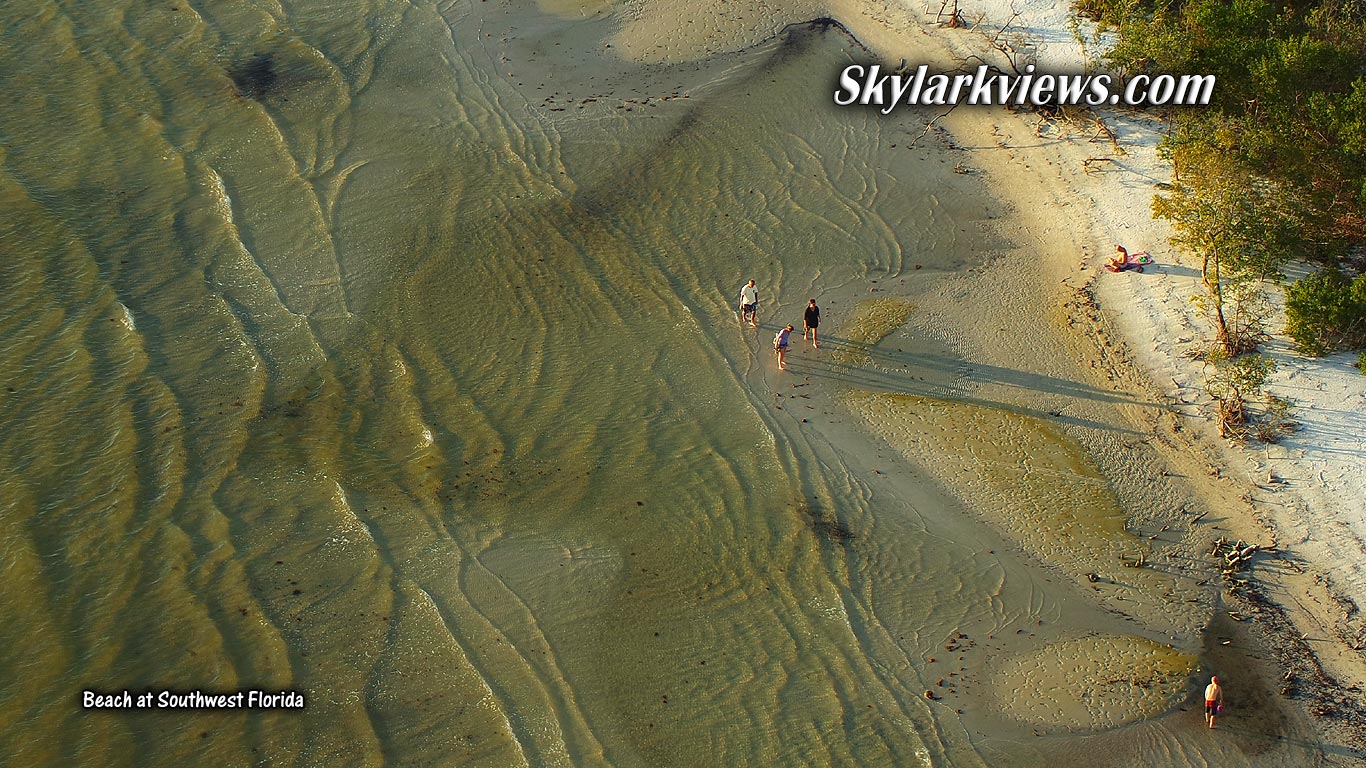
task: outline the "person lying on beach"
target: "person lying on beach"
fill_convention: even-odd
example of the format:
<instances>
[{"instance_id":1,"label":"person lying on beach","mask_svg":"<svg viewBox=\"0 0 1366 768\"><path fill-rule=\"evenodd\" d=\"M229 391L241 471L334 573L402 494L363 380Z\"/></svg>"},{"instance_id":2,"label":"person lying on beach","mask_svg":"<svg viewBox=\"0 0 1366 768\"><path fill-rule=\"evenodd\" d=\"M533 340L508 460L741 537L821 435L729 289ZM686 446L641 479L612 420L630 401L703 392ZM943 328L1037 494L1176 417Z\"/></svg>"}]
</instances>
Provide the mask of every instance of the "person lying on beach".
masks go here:
<instances>
[{"instance_id":1,"label":"person lying on beach","mask_svg":"<svg viewBox=\"0 0 1366 768\"><path fill-rule=\"evenodd\" d=\"M1118 255L1107 262L1105 266L1108 271L1118 272L1130 269L1142 272L1142 265L1152 263L1149 253L1145 251L1129 254L1123 246L1117 244L1116 249Z\"/></svg>"},{"instance_id":2,"label":"person lying on beach","mask_svg":"<svg viewBox=\"0 0 1366 768\"><path fill-rule=\"evenodd\" d=\"M789 345L789 336L793 332L794 328L793 324L789 324L777 333L774 340L774 346L777 356L778 366L780 370L785 370L785 355Z\"/></svg>"}]
</instances>

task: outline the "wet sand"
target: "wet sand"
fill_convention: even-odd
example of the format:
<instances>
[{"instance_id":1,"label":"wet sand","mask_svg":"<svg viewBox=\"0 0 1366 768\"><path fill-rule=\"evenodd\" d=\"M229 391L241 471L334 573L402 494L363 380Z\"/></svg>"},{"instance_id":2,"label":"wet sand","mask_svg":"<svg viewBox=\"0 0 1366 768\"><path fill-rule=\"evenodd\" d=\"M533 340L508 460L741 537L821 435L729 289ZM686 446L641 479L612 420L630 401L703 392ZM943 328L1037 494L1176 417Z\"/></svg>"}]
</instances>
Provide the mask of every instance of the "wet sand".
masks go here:
<instances>
[{"instance_id":1,"label":"wet sand","mask_svg":"<svg viewBox=\"0 0 1366 768\"><path fill-rule=\"evenodd\" d=\"M998 509L993 527L1008 534L1014 546L1059 568L1073 579L1093 573L1087 598L1149 633L1149 639L1114 637L1102 644L1063 636L1041 649L1017 650L996 668L1024 670L1010 683L1043 696L1025 703L1012 697L985 704L986 721L1028 719L1027 712L1074 713L1053 718L1053 727L1074 727L1084 720L1076 690L1048 681L1048 666L1022 663L1067 647L1078 676L1087 681L1120 679L1135 669L1135 657L1115 650L1134 642L1168 660L1160 674L1129 676L1140 681L1103 716L1088 712L1099 730L1142 719L1177 733L1171 760L1293 765L1310 758L1350 764L1360 753L1344 746L1331 718L1317 723L1270 681L1285 671L1289 658L1271 649L1291 639L1264 631L1227 633L1230 622L1217 607L1223 599L1247 604L1232 593L1221 596L1216 564L1207 558L1208 542L1220 535L1255 536L1258 526L1228 498L1229 486L1217 470L1217 457L1189 435L1126 357L1085 292L1089 276L1076 270L1077 256L1087 249L1088 224L1070 220L1066 188L1038 188L1029 163L1050 163L1047 153L1031 154L1030 147L1044 145L1016 115L972 116L956 113L944 122L953 132L952 144L969 168L984 170L1010 210L1001 239L1015 244L998 259L966 275L950 275L928 296L917 290L904 301L915 308L907 325L872 349L844 355L866 364L851 377L867 388L845 397L870 428L928 477L936 477L976 515ZM1029 499L1028 484L991 486L993 474L1037 475L1038 451L1029 440L1055 443L1059 431L1099 471L1122 512L1118 527L1092 526L1090 540L1062 546L1056 537L1068 527L1029 519L1038 503L1011 510L1011 497ZM1212 671L1245 676L1243 727L1224 722L1256 746L1229 741L1207 743L1181 719ZM992 423L999 445L980 437L982 456L946 453L949 443L987 433L952 413L977 411L983 405L1009 409ZM1052 743L1049 760L1085 764L1096 757ZM1152 736L1129 728L1097 739L1111 745ZM1050 509L1052 515L1117 508L1102 502ZM1094 493L1072 462L1063 460L1061 476ZM1033 420L1035 437L1020 441L1008 425ZM862 341L868 317L855 314L851 333ZM933 361L937 356L952 363L916 367L909 360ZM1112 549L1102 555L1087 554L1088 547L1108 543ZM948 480L956 472L973 473L978 482ZM1019 757L1006 748L996 756L1005 765ZM1030 728L1036 739L1052 729ZM1085 625L1075 613L1065 623ZM887 454L876 462L887 473ZM867 290L887 291L883 282Z\"/></svg>"},{"instance_id":2,"label":"wet sand","mask_svg":"<svg viewBox=\"0 0 1366 768\"><path fill-rule=\"evenodd\" d=\"M232 762L455 762L468 765L918 764L1095 765L1097 753L1123 764L1297 765L1314 747L1295 712L1237 690L1279 739L1257 752L1192 727L1199 714L1160 708L1200 685L1187 660L1233 668L1255 662L1256 644L1205 649L1218 595L1193 518L1213 495L1134 378L1069 326L1063 278L1077 240L1055 208L1034 216L1035 189L1000 157L978 115L911 146L926 117L836 114L818 84L834 63L864 50L837 28L736 3L694 41L648 5L622 9L620 27L596 4L371 10L373 41L344 19L307 26L315 7L289 9L305 34L284 34L270 14L208 14L197 34L233 42L236 61L275 49L280 79L233 77L197 47L192 70L218 90L190 98L151 87L178 77L150 63L144 115L115 119L124 155L94 144L94 159L47 183L36 143L14 148L3 186L45 244L41 258L15 266L29 312L7 305L5 353L15 369L42 371L5 443L5 485L23 489L4 574L40 600L3 605L26 684L0 704L17 728L3 752L27 763L174 764L193 754ZM305 714L79 713L64 696L78 685L299 686L311 696ZM794 344L788 373L776 371L769 339L815 295L827 314L821 351ZM859 39L922 33L892 8L846 8ZM1101 506L1074 517L1075 549L1050 536L1049 477L1075 504ZM1099 709L1079 709L1071 682L1143 680ZM732 293L750 275L761 283L761 329L739 328ZM1035 660L1066 658L1087 671L1059 686ZM1136 543L1152 555L1136 584L1117 556ZM33 457L46 454L89 464L74 483ZM936 463L959 431L971 437L978 452ZM886 318L854 323L867 298L890 298ZM117 177L141 181L130 202L113 204ZM93 233L70 249L60 234L78 221ZM136 13L111 34L160 29ZM41 30L60 40L69 30L56 12ZM849 403L884 402L871 423ZM1035 693L1029 702L1001 696L1004 683ZM1143 677L1134 667L1156 658L1165 674ZM987 479L967 483L942 473L950 466ZM39 649L20 640L36 630L54 639ZM80 95L48 105L80 114ZM994 423L1016 439L994 447ZM141 255L179 246L165 262ZM129 241L124 217L145 229Z\"/></svg>"},{"instance_id":3,"label":"wet sand","mask_svg":"<svg viewBox=\"0 0 1366 768\"><path fill-rule=\"evenodd\" d=\"M1263 638L1241 632L1236 643L1222 643L1217 566L1203 554L1229 511L1219 503L1220 487L1148 394L1134 370L1089 352L1091 329L1078 312L1069 323L1061 307L1072 300L1066 285L1053 288L1056 302L1011 298L1011 291L1044 284L1050 263L1044 257L1018 263L1005 254L972 275L934 276L909 289L901 276L838 293L823 307L825 336L819 351L799 342L774 390L778 402L818 412L800 427L834 443L843 462L858 460L885 512L914 495L936 487L964 517L983 521L1000 539L963 554L956 568L980 568L984 559L1053 575L1033 577L1036 605L1003 621L952 628L916 660L922 693L962 724L974 753L994 765L1032 765L1045 758L1058 765L1094 765L1098 749L1122 765L1138 757L1153 764L1296 765L1314 755L1343 755L1315 732L1307 715L1269 689L1278 667ZM1210 670L1241 677L1238 708L1230 708L1226 731L1210 739L1193 705ZM898 318L911 307L906 324L879 323L878 318ZM1025 230L1021 248L1039 257ZM1255 749L1241 742L1257 731Z\"/></svg>"}]
</instances>

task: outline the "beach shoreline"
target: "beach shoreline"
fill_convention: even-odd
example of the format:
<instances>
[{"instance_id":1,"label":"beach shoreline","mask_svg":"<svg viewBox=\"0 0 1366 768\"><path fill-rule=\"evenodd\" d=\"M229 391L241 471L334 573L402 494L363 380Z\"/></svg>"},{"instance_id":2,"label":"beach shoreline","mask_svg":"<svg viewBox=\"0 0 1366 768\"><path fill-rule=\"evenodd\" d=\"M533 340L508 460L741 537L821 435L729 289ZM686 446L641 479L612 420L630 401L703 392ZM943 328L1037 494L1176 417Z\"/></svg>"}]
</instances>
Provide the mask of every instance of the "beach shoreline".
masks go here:
<instances>
[{"instance_id":1,"label":"beach shoreline","mask_svg":"<svg viewBox=\"0 0 1366 768\"><path fill-rule=\"evenodd\" d=\"M1186 299L1199 289L1189 267L1157 275L1108 274L1100 268L1115 243L1160 254L1158 261L1181 267L1182 257L1167 245L1171 227L1150 217L1148 202L1170 175L1155 151L1164 124L1158 118L1131 114L1101 114L1116 138L1023 111L998 110L990 119L968 107L948 113L941 122L965 150L968 164L984 171L995 194L1010 202L1023 230L1035 229L1038 238L1067 237L1066 219L1090 223L1075 238L1072 258L1060 254L1046 272L1074 298L1063 302L1068 324L1092 346L1091 363L1113 370L1112 378L1144 386L1165 406L1160 414L1139 417L1161 445L1165 461L1190 468L1205 500L1225 521L1187 543L1189 556L1209 555L1199 541L1220 536L1258 543L1266 549L1251 569L1222 584L1215 623L1248 622L1247 631L1274 652L1263 673L1281 681L1271 687L1310 714L1326 745L1360 743L1366 731L1366 710L1359 701L1366 674L1361 638L1359 559L1351 557L1361 540L1347 530L1324 541L1307 532L1350 510L1338 500L1350 498L1354 485L1338 468L1338 484L1283 481L1283 476L1308 477L1319 454L1297 464L1288 449L1276 450L1282 461L1268 470L1268 459L1256 460L1254 447L1234 446L1216 436L1207 408L1192 398L1199 367L1173 339L1195 345L1209 333ZM1079 66L1080 45L1057 44L1070 34L1052 5L1044 11L1050 29L1031 28L1028 13L1013 21L1021 33L1054 42L1039 60L1051 67ZM956 59L988 54L986 39L978 30L944 30L946 53ZM1000 3L984 8L976 23L1007 14ZM891 62L896 54L873 34L871 46ZM1313 433L1296 437L1291 449L1303 456ZM1288 346L1282 341L1272 350L1287 368ZM1302 374L1311 363L1292 360L1293 370ZM1169 377L1176 390L1159 383Z\"/></svg>"},{"instance_id":2,"label":"beach shoreline","mask_svg":"<svg viewBox=\"0 0 1366 768\"><path fill-rule=\"evenodd\" d=\"M1119 143L1024 109L841 107L830 99L843 66L874 61L947 71L990 49L973 12L948 29L935 9L898 0L808 0L776 7L761 0L543 0L468 5L144 5L38 3L8 28L1 70L16 86L16 107L1 114L11 298L0 321L9 420L0 440L6 618L15 672L0 684L0 764L121 765L356 763L570 766L823 765L1094 768L1097 764L1258 768L1359 764L1359 659L1342 638L1363 620L1337 601L1304 494L1326 451L1351 452L1352 431L1318 444L1325 407L1279 452L1242 462L1211 434L1187 368L1163 368L1200 335L1171 324L1190 268L1153 245L1165 234L1137 220L1164 171L1151 158L1152 127L1130 114L1111 115ZM306 708L89 708L82 691L297 691ZM773 339L814 298L822 310L819 348L793 335L780 371ZM1116 240L1161 257L1146 275L1102 273L1098 263ZM1230 711L1213 734L1200 723L1200 694L1211 672L1226 680ZM758 281L758 322L744 325L735 300L747 279ZM1223 579L1224 552L1236 541L1261 547ZM1294 369L1279 383L1313 387L1317 373ZM1068 39L1061 21L1044 36L1056 50ZM67 76L50 84L54 53Z\"/></svg>"},{"instance_id":3,"label":"beach shoreline","mask_svg":"<svg viewBox=\"0 0 1366 768\"><path fill-rule=\"evenodd\" d=\"M1158 473L1186 478L1199 503L1172 505L1168 510L1129 511L1134 526L1163 531L1182 526L1183 535L1171 545L1190 562L1201 561L1213 584L1207 590L1204 658L1230 658L1225 640L1248 645L1238 663L1254 664L1260 699L1272 711L1293 708L1312 721L1328 754L1361 757L1353 751L1333 752L1366 734L1366 711L1352 694L1366 682L1366 660L1361 651L1360 570L1347 554L1334 558L1332 544L1326 545L1303 531L1342 509L1326 484L1295 483L1293 487L1280 479L1294 470L1270 470L1247 447L1228 445L1215 432L1199 395L1198 367L1185 353L1209 334L1187 299L1197 291L1198 275L1167 245L1171 228L1165 222L1153 221L1149 201L1170 177L1155 150L1164 127L1159 115L1101 112L1101 127L996 107L938 108L924 134L914 140L939 141L960 173L981 175L1008 211L1005 226L1018 241L1055 245L1039 248L1039 258L1026 269L1036 289L1054 300L1055 319L1066 327L1078 365L1088 365L1115 388L1142 391L1151 405L1127 409L1134 424L1151 441ZM850 58L871 56L888 66L904 63L909 49L929 60L919 62L949 68L971 56L992 56L989 42L998 16L1009 18L1015 33L1047 42L1037 52L1041 64L1071 72L1095 54L1074 39L1066 20L1071 12L1052 6L1015 16L1000 3L976 11L961 8L970 27L958 30L936 22L935 17L891 2L870 8L842 0L822 5L806 19L771 20L775 32L803 24L835 24L860 50ZM1219 538L1255 544L1261 549L1250 568L1214 586L1219 570L1211 547ZM1157 254L1158 266L1142 276L1102 271L1115 243ZM997 262L975 270L974 280L1008 280L1023 270ZM748 48L747 39L711 37L699 43L703 52ZM616 38L631 40L634 34L646 40L659 31L628 26ZM629 52L647 48L639 38L626 47ZM1308 436L1293 438L1302 457ZM1275 351L1281 358L1289 357L1282 342ZM1288 450L1277 457L1295 466ZM1349 534L1332 540L1361 543ZM1269 493L1284 511L1265 503ZM1144 620L1161 621L1153 611Z\"/></svg>"}]
</instances>

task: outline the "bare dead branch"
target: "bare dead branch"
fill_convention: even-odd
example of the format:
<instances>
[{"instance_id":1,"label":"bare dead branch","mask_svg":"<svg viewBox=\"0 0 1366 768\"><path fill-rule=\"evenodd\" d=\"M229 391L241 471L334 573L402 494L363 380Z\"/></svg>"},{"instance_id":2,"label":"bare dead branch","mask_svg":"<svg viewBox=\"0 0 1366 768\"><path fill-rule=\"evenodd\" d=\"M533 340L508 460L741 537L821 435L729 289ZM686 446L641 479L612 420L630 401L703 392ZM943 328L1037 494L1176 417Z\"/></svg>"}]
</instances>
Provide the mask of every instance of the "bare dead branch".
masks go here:
<instances>
[{"instance_id":1,"label":"bare dead branch","mask_svg":"<svg viewBox=\"0 0 1366 768\"><path fill-rule=\"evenodd\" d=\"M1100 169L1097 164L1105 162L1114 163L1118 162L1112 158L1096 156L1087 157L1083 164L1083 171L1088 174L1099 172Z\"/></svg>"},{"instance_id":2,"label":"bare dead branch","mask_svg":"<svg viewBox=\"0 0 1366 768\"><path fill-rule=\"evenodd\" d=\"M993 46L996 45L1001 35L1005 33L1019 16L1020 12L1012 8L1013 13L1009 20L997 31L996 35L992 37L990 41Z\"/></svg>"},{"instance_id":3,"label":"bare dead branch","mask_svg":"<svg viewBox=\"0 0 1366 768\"><path fill-rule=\"evenodd\" d=\"M931 131L938 121L946 117L959 105L956 102L941 114L937 116L927 123L922 133L910 142L909 147L913 147Z\"/></svg>"}]
</instances>

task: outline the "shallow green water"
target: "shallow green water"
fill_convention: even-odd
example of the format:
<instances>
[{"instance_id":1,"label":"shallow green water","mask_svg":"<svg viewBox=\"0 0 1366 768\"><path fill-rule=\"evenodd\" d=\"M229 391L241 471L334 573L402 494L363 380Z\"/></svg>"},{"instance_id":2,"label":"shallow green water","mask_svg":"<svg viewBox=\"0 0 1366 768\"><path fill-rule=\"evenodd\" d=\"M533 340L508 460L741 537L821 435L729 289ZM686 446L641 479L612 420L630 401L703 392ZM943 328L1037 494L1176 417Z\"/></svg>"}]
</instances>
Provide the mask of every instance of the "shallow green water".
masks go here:
<instances>
[{"instance_id":1,"label":"shallow green water","mask_svg":"<svg viewBox=\"0 0 1366 768\"><path fill-rule=\"evenodd\" d=\"M7 753L26 761L161 764L204 751L223 761L374 762L695 764L716 752L766 761L788 754L908 754L920 746L914 731L877 735L830 680L851 684L867 671L839 614L839 593L800 512L791 451L776 444L745 378L762 361L733 327L729 295L752 273L768 288L899 267L906 249L931 245L906 236L905 219L945 217L924 193L844 157L846 139L877 126L827 115L798 136L781 128L802 105L768 85L797 89L820 38L705 69L621 73L607 89L555 73L580 98L632 87L563 119L497 70L495 59L519 50L489 37L499 17L474 18L467 7L104 3L9 7L3 71L17 102L4 113L4 320L7 639L15 648L6 700ZM307 713L84 713L70 706L79 689L299 688L308 695ZM624 117L624 98L675 95L645 118ZM826 728L843 721L854 733L832 740Z\"/></svg>"},{"instance_id":2,"label":"shallow green water","mask_svg":"<svg viewBox=\"0 0 1366 768\"><path fill-rule=\"evenodd\" d=\"M823 79L849 43L836 33L806 32L722 61L668 68L597 62L603 26L481 4L5 2L0 72L10 103L0 114L0 520L0 644L0 763L36 765L434 765L975 764L980 752L954 716L925 703L918 662L958 626L996 627L1061 610L1026 566L982 555L994 538L967 519L940 515L937 494L872 493L862 466L776 415L767 336L811 296L910 269L955 270L984 259L983 203L932 175L942 159L890 147L920 132L913 119L881 120L828 107ZM300 689L306 711L85 713L80 689ZM765 330L737 331L733 297L748 276L761 283Z\"/></svg>"}]
</instances>

